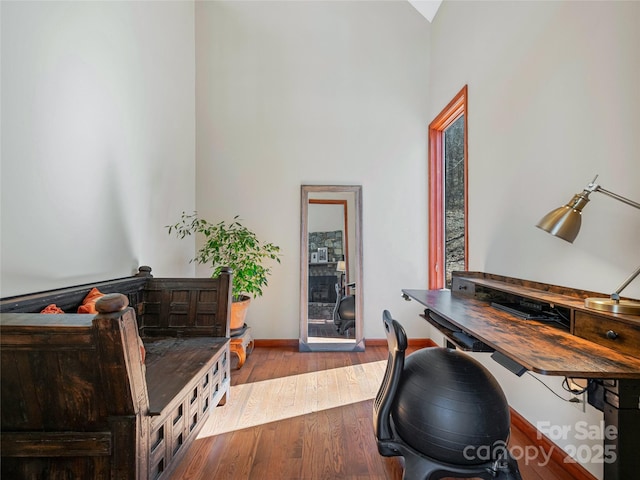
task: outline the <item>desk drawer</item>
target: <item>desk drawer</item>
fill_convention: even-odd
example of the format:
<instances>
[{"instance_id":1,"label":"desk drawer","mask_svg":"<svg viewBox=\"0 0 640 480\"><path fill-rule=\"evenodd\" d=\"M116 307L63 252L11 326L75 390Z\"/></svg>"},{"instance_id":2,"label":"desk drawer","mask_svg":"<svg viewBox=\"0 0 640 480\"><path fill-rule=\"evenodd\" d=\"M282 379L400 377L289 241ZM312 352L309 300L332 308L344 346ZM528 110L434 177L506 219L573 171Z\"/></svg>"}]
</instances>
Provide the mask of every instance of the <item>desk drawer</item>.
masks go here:
<instances>
[{"instance_id":1,"label":"desk drawer","mask_svg":"<svg viewBox=\"0 0 640 480\"><path fill-rule=\"evenodd\" d=\"M634 325L620 322L610 318L603 317L585 312L577 311L575 314L575 325L574 334L578 336L623 353L631 355L635 357L640 357L640 324Z\"/></svg>"},{"instance_id":2,"label":"desk drawer","mask_svg":"<svg viewBox=\"0 0 640 480\"><path fill-rule=\"evenodd\" d=\"M452 281L451 292L457 294L468 296L475 296L475 283L468 280L453 276Z\"/></svg>"}]
</instances>

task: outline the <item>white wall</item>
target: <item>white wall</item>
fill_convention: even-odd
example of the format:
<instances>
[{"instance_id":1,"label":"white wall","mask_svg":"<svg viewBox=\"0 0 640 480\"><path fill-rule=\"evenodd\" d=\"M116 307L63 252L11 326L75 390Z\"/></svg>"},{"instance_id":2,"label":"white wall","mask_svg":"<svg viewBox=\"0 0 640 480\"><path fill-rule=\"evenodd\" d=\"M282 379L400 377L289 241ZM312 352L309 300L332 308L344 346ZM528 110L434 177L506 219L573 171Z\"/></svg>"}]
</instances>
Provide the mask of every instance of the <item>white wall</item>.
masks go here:
<instances>
[{"instance_id":1,"label":"white wall","mask_svg":"<svg viewBox=\"0 0 640 480\"><path fill-rule=\"evenodd\" d=\"M344 227L345 223L344 218L344 205L318 204L310 204L308 208L308 225L309 233L317 232L338 231L338 230L344 232Z\"/></svg>"},{"instance_id":2,"label":"white wall","mask_svg":"<svg viewBox=\"0 0 640 480\"><path fill-rule=\"evenodd\" d=\"M585 210L581 233L572 246L543 232L533 226L548 211L565 203L599 172L602 186L634 200L640 200L640 91L640 57L636 51L640 41L640 2L460 2L444 1L432 26L432 40L430 82L430 119L436 115L464 84L468 84L469 112L469 268L601 292L612 292L640 263L640 211L595 193ZM487 364L496 373L513 406L535 425L539 420L572 427L581 419L595 425L602 415L589 407L586 414L557 399L529 375L518 379L488 359ZM634 282L624 293L640 298L640 281ZM559 379L539 377L560 393ZM585 466L596 475L601 475L602 465L590 463ZM558 444L579 443L570 436Z\"/></svg>"},{"instance_id":3,"label":"white wall","mask_svg":"<svg viewBox=\"0 0 640 480\"><path fill-rule=\"evenodd\" d=\"M599 173L602 186L640 202L640 92L640 57L635 46L640 44L640 4L636 2L444 2L433 26L430 115L434 117L465 83L469 85L469 211L470 268L596 291L611 292L640 264L640 216L637 210L597 193L584 211L581 232L573 245L548 235L534 226L545 213L567 202ZM624 294L640 298L640 280L629 286Z\"/></svg>"},{"instance_id":4,"label":"white wall","mask_svg":"<svg viewBox=\"0 0 640 480\"><path fill-rule=\"evenodd\" d=\"M426 287L426 139L430 25L408 2L197 2L196 6L197 120L197 203L199 212L211 221L240 215L259 237L282 246L282 265L276 265L264 296L254 301L246 318L256 338L299 338L299 282L300 184L359 184L363 186L363 210L365 337L382 338L381 311L386 308L398 313L415 332L424 332L424 325L400 296L401 287L418 288Z\"/></svg>"},{"instance_id":5,"label":"white wall","mask_svg":"<svg viewBox=\"0 0 640 480\"><path fill-rule=\"evenodd\" d=\"M142 263L152 266L155 274L193 274L193 267L187 263L193 252L193 242L171 240L164 227L183 210L192 211L195 206L195 86L194 5L189 2L1 2L2 57L1 236L1 297L129 275Z\"/></svg>"}]
</instances>

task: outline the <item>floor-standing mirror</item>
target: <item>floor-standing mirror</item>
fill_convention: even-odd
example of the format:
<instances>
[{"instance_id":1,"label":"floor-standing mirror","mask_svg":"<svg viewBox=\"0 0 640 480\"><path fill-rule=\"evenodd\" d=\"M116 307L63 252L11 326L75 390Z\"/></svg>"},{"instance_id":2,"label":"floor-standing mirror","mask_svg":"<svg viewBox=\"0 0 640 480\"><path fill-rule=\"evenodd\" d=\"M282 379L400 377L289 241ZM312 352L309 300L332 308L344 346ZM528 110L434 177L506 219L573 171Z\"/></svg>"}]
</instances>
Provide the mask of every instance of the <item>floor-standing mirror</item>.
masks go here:
<instances>
[{"instance_id":1,"label":"floor-standing mirror","mask_svg":"<svg viewBox=\"0 0 640 480\"><path fill-rule=\"evenodd\" d=\"M362 248L362 186L320 185L302 185L301 190L300 285L300 336L299 343L301 351L364 351L363 324Z\"/></svg>"}]
</instances>

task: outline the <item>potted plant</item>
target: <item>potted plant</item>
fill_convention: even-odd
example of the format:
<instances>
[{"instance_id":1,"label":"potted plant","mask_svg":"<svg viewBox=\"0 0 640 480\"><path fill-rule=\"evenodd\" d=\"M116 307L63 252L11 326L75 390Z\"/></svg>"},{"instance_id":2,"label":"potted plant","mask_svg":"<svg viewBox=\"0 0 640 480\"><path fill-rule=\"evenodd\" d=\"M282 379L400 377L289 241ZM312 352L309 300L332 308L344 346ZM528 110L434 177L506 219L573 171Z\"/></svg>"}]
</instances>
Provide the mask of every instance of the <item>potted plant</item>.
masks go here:
<instances>
[{"instance_id":1,"label":"potted plant","mask_svg":"<svg viewBox=\"0 0 640 480\"><path fill-rule=\"evenodd\" d=\"M199 217L196 212L188 215L183 211L180 222L167 226L169 234L173 233L180 238L184 238L193 234L202 234L205 238L205 242L198 251L196 257L190 261L200 264L210 264L213 270L211 276L216 278L223 267L230 267L233 271L231 321L230 330L238 330L243 328L247 309L251 298L262 296L263 290L268 284L268 277L271 273L271 268L265 264L270 260L274 260L280 263L280 247L270 243L263 243L259 241L255 233L242 224L239 216L235 216L231 222L221 221L215 225Z\"/></svg>"}]
</instances>

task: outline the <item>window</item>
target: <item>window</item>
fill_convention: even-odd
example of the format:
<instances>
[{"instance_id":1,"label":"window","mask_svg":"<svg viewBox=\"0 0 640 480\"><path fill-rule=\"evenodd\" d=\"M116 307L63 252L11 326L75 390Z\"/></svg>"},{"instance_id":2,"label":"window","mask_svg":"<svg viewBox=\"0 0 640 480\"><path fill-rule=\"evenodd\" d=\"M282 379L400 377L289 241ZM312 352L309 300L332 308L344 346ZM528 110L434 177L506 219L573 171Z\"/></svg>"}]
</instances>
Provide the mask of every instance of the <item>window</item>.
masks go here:
<instances>
[{"instance_id":1,"label":"window","mask_svg":"<svg viewBox=\"0 0 640 480\"><path fill-rule=\"evenodd\" d=\"M429 126L429 289L451 288L451 271L467 269L468 260L467 195L467 86L465 86L433 121Z\"/></svg>"}]
</instances>

